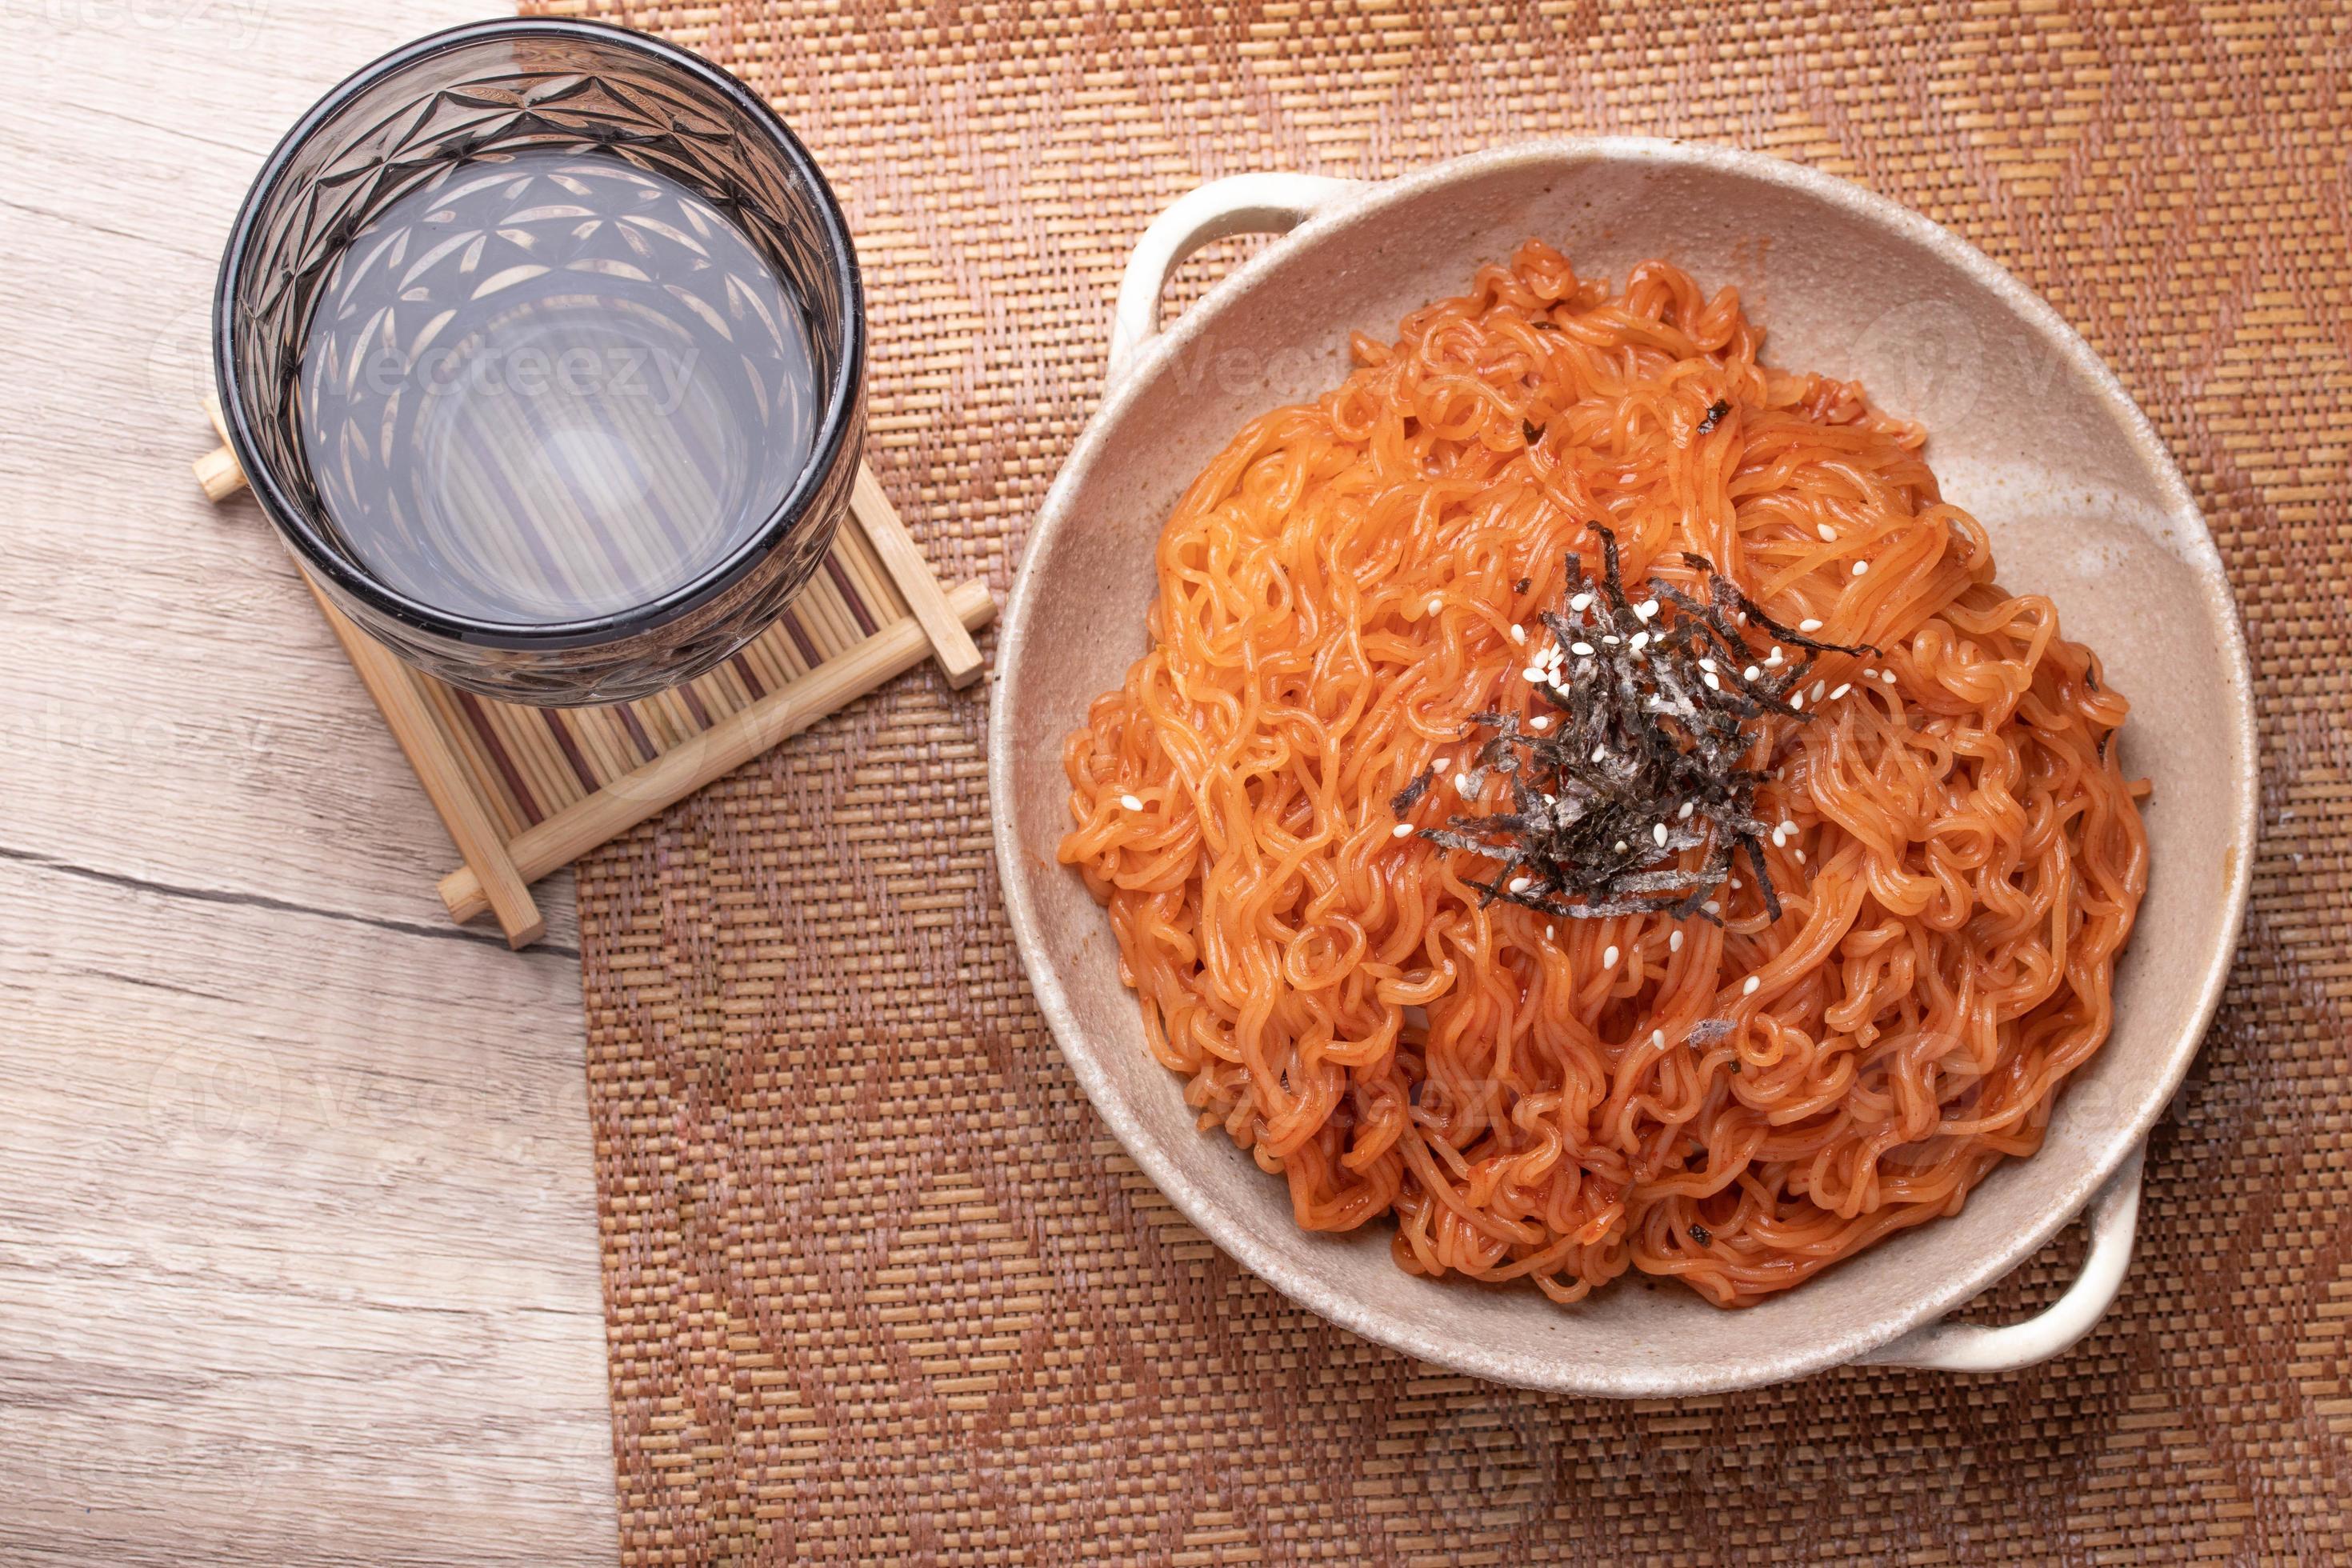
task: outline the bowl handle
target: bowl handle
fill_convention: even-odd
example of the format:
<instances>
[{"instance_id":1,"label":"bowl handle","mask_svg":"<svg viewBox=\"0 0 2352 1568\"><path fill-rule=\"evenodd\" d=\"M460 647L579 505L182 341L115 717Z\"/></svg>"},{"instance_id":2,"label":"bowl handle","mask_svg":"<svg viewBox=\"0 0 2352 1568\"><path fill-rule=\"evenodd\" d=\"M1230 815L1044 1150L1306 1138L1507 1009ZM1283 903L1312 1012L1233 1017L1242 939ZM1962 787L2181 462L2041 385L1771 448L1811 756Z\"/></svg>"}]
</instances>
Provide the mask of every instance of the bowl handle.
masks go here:
<instances>
[{"instance_id":1,"label":"bowl handle","mask_svg":"<svg viewBox=\"0 0 2352 1568\"><path fill-rule=\"evenodd\" d=\"M2146 1143L2135 1149L2088 1205L2089 1247L2078 1277L2060 1299L2035 1318L2000 1329L1942 1321L1929 1323L1857 1358L1857 1363L1971 1373L2000 1373L2020 1369L2052 1358L2072 1346L2093 1328L2117 1295L2133 1254Z\"/></svg>"},{"instance_id":2,"label":"bowl handle","mask_svg":"<svg viewBox=\"0 0 2352 1568\"><path fill-rule=\"evenodd\" d=\"M1106 381L1112 387L1126 377L1158 329L1159 300L1169 276L1188 255L1213 240L1244 233L1283 233L1303 222L1335 199L1365 187L1363 182L1293 173L1257 173L1226 177L1195 188L1162 212L1139 237L1127 265L1117 300Z\"/></svg>"}]
</instances>

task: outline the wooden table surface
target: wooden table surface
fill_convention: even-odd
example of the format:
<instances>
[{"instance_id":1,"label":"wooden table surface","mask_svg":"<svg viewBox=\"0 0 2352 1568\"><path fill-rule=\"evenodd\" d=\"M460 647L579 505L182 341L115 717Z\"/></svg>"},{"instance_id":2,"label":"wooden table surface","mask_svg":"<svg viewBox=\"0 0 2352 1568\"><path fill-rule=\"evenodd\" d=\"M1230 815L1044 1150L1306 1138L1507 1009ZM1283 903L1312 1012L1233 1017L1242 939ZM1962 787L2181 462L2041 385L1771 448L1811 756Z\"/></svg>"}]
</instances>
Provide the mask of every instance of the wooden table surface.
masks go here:
<instances>
[{"instance_id":1,"label":"wooden table surface","mask_svg":"<svg viewBox=\"0 0 2352 1568\"><path fill-rule=\"evenodd\" d=\"M446 0L24 0L0 30L0 1563L612 1563L616 1541L576 941L568 875L541 885L549 937L528 953L449 924L433 889L452 847L248 497L216 510L201 499L187 467L211 442L196 404L208 380L205 311L235 205L277 136L327 85L403 39L484 13Z\"/></svg>"}]
</instances>

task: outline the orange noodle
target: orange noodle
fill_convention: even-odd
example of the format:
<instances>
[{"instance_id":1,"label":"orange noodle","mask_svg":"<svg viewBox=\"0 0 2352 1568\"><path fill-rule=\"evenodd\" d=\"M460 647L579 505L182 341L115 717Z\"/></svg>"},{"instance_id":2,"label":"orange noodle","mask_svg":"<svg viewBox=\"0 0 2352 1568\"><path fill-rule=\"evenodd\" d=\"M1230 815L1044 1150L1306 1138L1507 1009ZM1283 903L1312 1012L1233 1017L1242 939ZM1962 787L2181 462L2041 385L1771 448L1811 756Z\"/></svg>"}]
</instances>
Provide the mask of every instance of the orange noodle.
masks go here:
<instances>
[{"instance_id":1,"label":"orange noodle","mask_svg":"<svg viewBox=\"0 0 2352 1568\"><path fill-rule=\"evenodd\" d=\"M1397 1264L1419 1275L1530 1279L1565 1303L1631 1268L1678 1278L1718 1306L1751 1304L1900 1229L1956 1211L1996 1163L2038 1148L2057 1091L2109 1034L2112 970L2146 887L2147 849L2136 796L2109 743L2127 708L2044 598L2002 592L1981 526L1941 498L1917 427L1873 410L1857 384L1769 369L1733 290L1708 297L1673 266L1643 263L1618 295L1533 241L1456 297L1409 315L1393 344L1356 336L1353 372L1335 392L1252 421L1191 486L1160 539L1150 648L1066 743L1075 826L1059 851L1105 905L1154 1051L1201 1114L1286 1182L1301 1226L1344 1231L1391 1215ZM1768 712L1754 724L1752 810L1779 913L1748 862L1736 861L1710 910L1569 916L1498 900L1494 859L1418 831L1509 805L1507 779L1464 775L1484 723L1543 716L1526 668L1547 613L1602 568L1598 523L1615 539L1626 582L1698 589L1711 563L1768 622L1835 644L1806 674L1803 713Z\"/></svg>"}]
</instances>

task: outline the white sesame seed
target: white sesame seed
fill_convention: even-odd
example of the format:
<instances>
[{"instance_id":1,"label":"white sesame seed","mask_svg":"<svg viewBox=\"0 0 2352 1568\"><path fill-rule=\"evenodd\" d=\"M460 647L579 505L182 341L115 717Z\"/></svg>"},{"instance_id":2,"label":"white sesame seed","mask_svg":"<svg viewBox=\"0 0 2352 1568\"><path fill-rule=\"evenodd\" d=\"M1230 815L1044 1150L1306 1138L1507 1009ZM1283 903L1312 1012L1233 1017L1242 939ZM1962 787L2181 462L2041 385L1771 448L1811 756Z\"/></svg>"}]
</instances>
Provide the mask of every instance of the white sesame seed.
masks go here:
<instances>
[{"instance_id":1,"label":"white sesame seed","mask_svg":"<svg viewBox=\"0 0 2352 1568\"><path fill-rule=\"evenodd\" d=\"M1605 760L1607 753L1606 744L1597 744L1591 755L1590 761L1597 763Z\"/></svg>"},{"instance_id":2,"label":"white sesame seed","mask_svg":"<svg viewBox=\"0 0 2352 1568\"><path fill-rule=\"evenodd\" d=\"M1638 654L1645 648L1650 639L1648 632L1635 633L1630 642L1631 650Z\"/></svg>"},{"instance_id":3,"label":"white sesame seed","mask_svg":"<svg viewBox=\"0 0 2352 1568\"><path fill-rule=\"evenodd\" d=\"M1547 940L1552 940L1556 938L1556 926L1549 923L1545 929L1545 935Z\"/></svg>"},{"instance_id":4,"label":"white sesame seed","mask_svg":"<svg viewBox=\"0 0 2352 1568\"><path fill-rule=\"evenodd\" d=\"M1613 853L1623 853L1629 847L1625 840L1621 839L1616 841L1613 847Z\"/></svg>"},{"instance_id":5,"label":"white sesame seed","mask_svg":"<svg viewBox=\"0 0 2352 1568\"><path fill-rule=\"evenodd\" d=\"M1751 975L1746 979L1743 984L1742 992L1744 995L1753 995L1760 987L1760 978Z\"/></svg>"},{"instance_id":6,"label":"white sesame seed","mask_svg":"<svg viewBox=\"0 0 2352 1568\"><path fill-rule=\"evenodd\" d=\"M1603 968L1613 968L1620 960L1620 948L1612 944L1605 949L1602 957Z\"/></svg>"},{"instance_id":7,"label":"white sesame seed","mask_svg":"<svg viewBox=\"0 0 2352 1568\"><path fill-rule=\"evenodd\" d=\"M1615 647L1621 645L1622 639L1613 635L1604 635L1601 641L1604 646Z\"/></svg>"},{"instance_id":8,"label":"white sesame seed","mask_svg":"<svg viewBox=\"0 0 2352 1568\"><path fill-rule=\"evenodd\" d=\"M1717 668L1716 661L1710 657L1703 657L1698 661L1699 668L1704 671L1712 672Z\"/></svg>"},{"instance_id":9,"label":"white sesame seed","mask_svg":"<svg viewBox=\"0 0 2352 1568\"><path fill-rule=\"evenodd\" d=\"M1719 691L1722 684L1717 675L1712 672L1708 672L1703 675L1703 682L1709 689Z\"/></svg>"},{"instance_id":10,"label":"white sesame seed","mask_svg":"<svg viewBox=\"0 0 2352 1568\"><path fill-rule=\"evenodd\" d=\"M1880 678L1884 682L1890 684L1897 683L1897 677L1895 671L1889 669L1881 671Z\"/></svg>"},{"instance_id":11,"label":"white sesame seed","mask_svg":"<svg viewBox=\"0 0 2352 1568\"><path fill-rule=\"evenodd\" d=\"M1670 933L1668 944L1670 952L1679 952L1684 943L1685 936L1683 931L1677 930Z\"/></svg>"},{"instance_id":12,"label":"white sesame seed","mask_svg":"<svg viewBox=\"0 0 2352 1568\"><path fill-rule=\"evenodd\" d=\"M1531 884L1530 879L1522 876L1512 879L1507 886L1511 893L1523 893Z\"/></svg>"},{"instance_id":13,"label":"white sesame seed","mask_svg":"<svg viewBox=\"0 0 2352 1568\"><path fill-rule=\"evenodd\" d=\"M1578 640L1570 645L1570 652L1580 658L1591 658L1595 650L1591 644Z\"/></svg>"},{"instance_id":14,"label":"white sesame seed","mask_svg":"<svg viewBox=\"0 0 2352 1568\"><path fill-rule=\"evenodd\" d=\"M1874 679L1878 678L1879 672L1874 667L1864 667L1862 671L1863 677L1866 679Z\"/></svg>"},{"instance_id":15,"label":"white sesame seed","mask_svg":"<svg viewBox=\"0 0 2352 1568\"><path fill-rule=\"evenodd\" d=\"M1817 531L1821 539L1826 542L1832 542L1838 537L1835 531L1827 522L1817 524Z\"/></svg>"},{"instance_id":16,"label":"white sesame seed","mask_svg":"<svg viewBox=\"0 0 2352 1568\"><path fill-rule=\"evenodd\" d=\"M1467 773L1457 772L1454 779L1454 785L1457 792L1466 796L1472 793L1470 778Z\"/></svg>"},{"instance_id":17,"label":"white sesame seed","mask_svg":"<svg viewBox=\"0 0 2352 1568\"><path fill-rule=\"evenodd\" d=\"M1581 612L1589 608L1593 601L1593 595L1589 592L1577 595L1570 600L1570 607L1572 612Z\"/></svg>"},{"instance_id":18,"label":"white sesame seed","mask_svg":"<svg viewBox=\"0 0 2352 1568\"><path fill-rule=\"evenodd\" d=\"M1721 912L1719 900L1708 900L1702 906L1704 912L1712 915L1717 915Z\"/></svg>"},{"instance_id":19,"label":"white sesame seed","mask_svg":"<svg viewBox=\"0 0 2352 1568\"><path fill-rule=\"evenodd\" d=\"M1634 606L1635 614L1645 622L1654 617L1659 612L1660 605L1656 598L1650 598Z\"/></svg>"},{"instance_id":20,"label":"white sesame seed","mask_svg":"<svg viewBox=\"0 0 2352 1568\"><path fill-rule=\"evenodd\" d=\"M1801 848L1792 852L1797 864L1802 867L1806 862L1805 852Z\"/></svg>"},{"instance_id":21,"label":"white sesame seed","mask_svg":"<svg viewBox=\"0 0 2352 1568\"><path fill-rule=\"evenodd\" d=\"M1729 879L1728 886L1734 890L1739 890L1744 885L1739 878L1734 877Z\"/></svg>"},{"instance_id":22,"label":"white sesame seed","mask_svg":"<svg viewBox=\"0 0 2352 1568\"><path fill-rule=\"evenodd\" d=\"M1538 714L1528 720L1528 728L1533 731L1541 731L1549 728L1550 721L1549 716Z\"/></svg>"},{"instance_id":23,"label":"white sesame seed","mask_svg":"<svg viewBox=\"0 0 2352 1568\"><path fill-rule=\"evenodd\" d=\"M1414 830L1412 824L1404 822L1399 822L1391 830L1392 838L1401 839L1411 836Z\"/></svg>"},{"instance_id":24,"label":"white sesame seed","mask_svg":"<svg viewBox=\"0 0 2352 1568\"><path fill-rule=\"evenodd\" d=\"M1652 836L1654 842L1660 847L1664 847L1669 837L1669 830L1663 822L1654 826Z\"/></svg>"},{"instance_id":25,"label":"white sesame seed","mask_svg":"<svg viewBox=\"0 0 2352 1568\"><path fill-rule=\"evenodd\" d=\"M1790 699L1790 705L1794 711L1802 711L1805 700L1804 693L1800 692L1792 695Z\"/></svg>"},{"instance_id":26,"label":"white sesame seed","mask_svg":"<svg viewBox=\"0 0 2352 1568\"><path fill-rule=\"evenodd\" d=\"M1809 617L1801 621L1799 625L1799 631L1805 633L1811 633L1820 630L1824 623L1818 618Z\"/></svg>"},{"instance_id":27,"label":"white sesame seed","mask_svg":"<svg viewBox=\"0 0 2352 1568\"><path fill-rule=\"evenodd\" d=\"M1547 669L1539 665L1529 665L1522 670L1523 678L1530 683L1542 683L1547 678Z\"/></svg>"},{"instance_id":28,"label":"white sesame seed","mask_svg":"<svg viewBox=\"0 0 2352 1568\"><path fill-rule=\"evenodd\" d=\"M1695 811L1695 802L1686 801L1682 805L1677 813L1678 820L1688 820Z\"/></svg>"},{"instance_id":29,"label":"white sesame seed","mask_svg":"<svg viewBox=\"0 0 2352 1568\"><path fill-rule=\"evenodd\" d=\"M1650 1043L1653 1048L1662 1048L1665 1043L1665 1039L1663 1029L1654 1029L1650 1039Z\"/></svg>"},{"instance_id":30,"label":"white sesame seed","mask_svg":"<svg viewBox=\"0 0 2352 1568\"><path fill-rule=\"evenodd\" d=\"M1864 574L1868 571L1869 562L1862 560L1856 560L1853 564L1853 575L1859 576Z\"/></svg>"},{"instance_id":31,"label":"white sesame seed","mask_svg":"<svg viewBox=\"0 0 2352 1568\"><path fill-rule=\"evenodd\" d=\"M1515 643L1524 644L1527 637L1525 627L1517 624L1514 624L1508 627L1508 635Z\"/></svg>"},{"instance_id":32,"label":"white sesame seed","mask_svg":"<svg viewBox=\"0 0 2352 1568\"><path fill-rule=\"evenodd\" d=\"M1427 614L1433 616L1439 614L1442 609L1442 599L1433 596L1428 601L1427 609Z\"/></svg>"},{"instance_id":33,"label":"white sesame seed","mask_svg":"<svg viewBox=\"0 0 2352 1568\"><path fill-rule=\"evenodd\" d=\"M1809 693L1810 700L1817 703L1822 700L1825 689L1825 682L1816 681Z\"/></svg>"},{"instance_id":34,"label":"white sesame seed","mask_svg":"<svg viewBox=\"0 0 2352 1568\"><path fill-rule=\"evenodd\" d=\"M1742 679L1751 682L1757 679L1761 673L1759 666L1749 664L1742 672Z\"/></svg>"},{"instance_id":35,"label":"white sesame seed","mask_svg":"<svg viewBox=\"0 0 2352 1568\"><path fill-rule=\"evenodd\" d=\"M1778 667L1782 662L1783 655L1781 649L1776 645L1769 652L1764 662L1767 668Z\"/></svg>"},{"instance_id":36,"label":"white sesame seed","mask_svg":"<svg viewBox=\"0 0 2352 1568\"><path fill-rule=\"evenodd\" d=\"M1851 683L1842 683L1829 693L1830 699L1833 700L1843 698L1851 689Z\"/></svg>"},{"instance_id":37,"label":"white sesame seed","mask_svg":"<svg viewBox=\"0 0 2352 1568\"><path fill-rule=\"evenodd\" d=\"M1127 810L1132 812L1141 812L1144 808L1144 804L1140 798L1131 794L1127 794L1120 796L1120 804Z\"/></svg>"}]
</instances>

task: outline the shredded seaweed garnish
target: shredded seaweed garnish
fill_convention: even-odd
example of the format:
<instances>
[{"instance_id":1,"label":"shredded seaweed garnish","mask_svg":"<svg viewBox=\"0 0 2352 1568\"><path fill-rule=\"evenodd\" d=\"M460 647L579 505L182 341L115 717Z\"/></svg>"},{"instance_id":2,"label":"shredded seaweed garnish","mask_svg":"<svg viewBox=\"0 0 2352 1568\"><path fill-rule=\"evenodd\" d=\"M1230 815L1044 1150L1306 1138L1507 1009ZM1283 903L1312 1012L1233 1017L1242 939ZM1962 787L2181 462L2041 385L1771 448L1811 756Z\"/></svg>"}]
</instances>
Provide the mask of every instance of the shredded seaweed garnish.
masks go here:
<instances>
[{"instance_id":1,"label":"shredded seaweed garnish","mask_svg":"<svg viewBox=\"0 0 2352 1568\"><path fill-rule=\"evenodd\" d=\"M1701 1247L1708 1246L1711 1241L1711 1232L1703 1224L1694 1223L1687 1226L1687 1232L1691 1239Z\"/></svg>"},{"instance_id":2,"label":"shredded seaweed garnish","mask_svg":"<svg viewBox=\"0 0 2352 1568\"><path fill-rule=\"evenodd\" d=\"M1497 862L1492 881L1471 880L1486 905L1501 900L1560 918L1586 919L1647 912L1721 921L1716 896L1744 854L1771 919L1781 913L1761 842L1772 829L1753 814L1754 793L1765 773L1744 765L1768 715L1810 722L1801 693L1818 653L1876 654L1875 647L1826 643L1780 625L1701 555L1681 557L1706 584L1704 601L1655 577L1645 581L1638 603L1625 590L1614 532L1595 521L1604 569L1596 582L1570 552L1566 602L1541 616L1553 646L1531 656L1532 691L1550 711L1528 722L1503 711L1472 714L1467 740L1486 730L1456 781L1466 798L1476 799L1491 773L1509 778L1510 809L1488 815L1452 815L1444 826L1418 829L1420 838ZM1402 818L1433 782L1426 771L1391 803ZM1749 647L1750 627L1802 654L1794 659Z\"/></svg>"},{"instance_id":3,"label":"shredded seaweed garnish","mask_svg":"<svg viewBox=\"0 0 2352 1568\"><path fill-rule=\"evenodd\" d=\"M1412 780L1392 798L1391 803L1392 814L1400 817L1408 814L1433 784L1434 777L1433 770L1424 769L1423 773Z\"/></svg>"}]
</instances>

